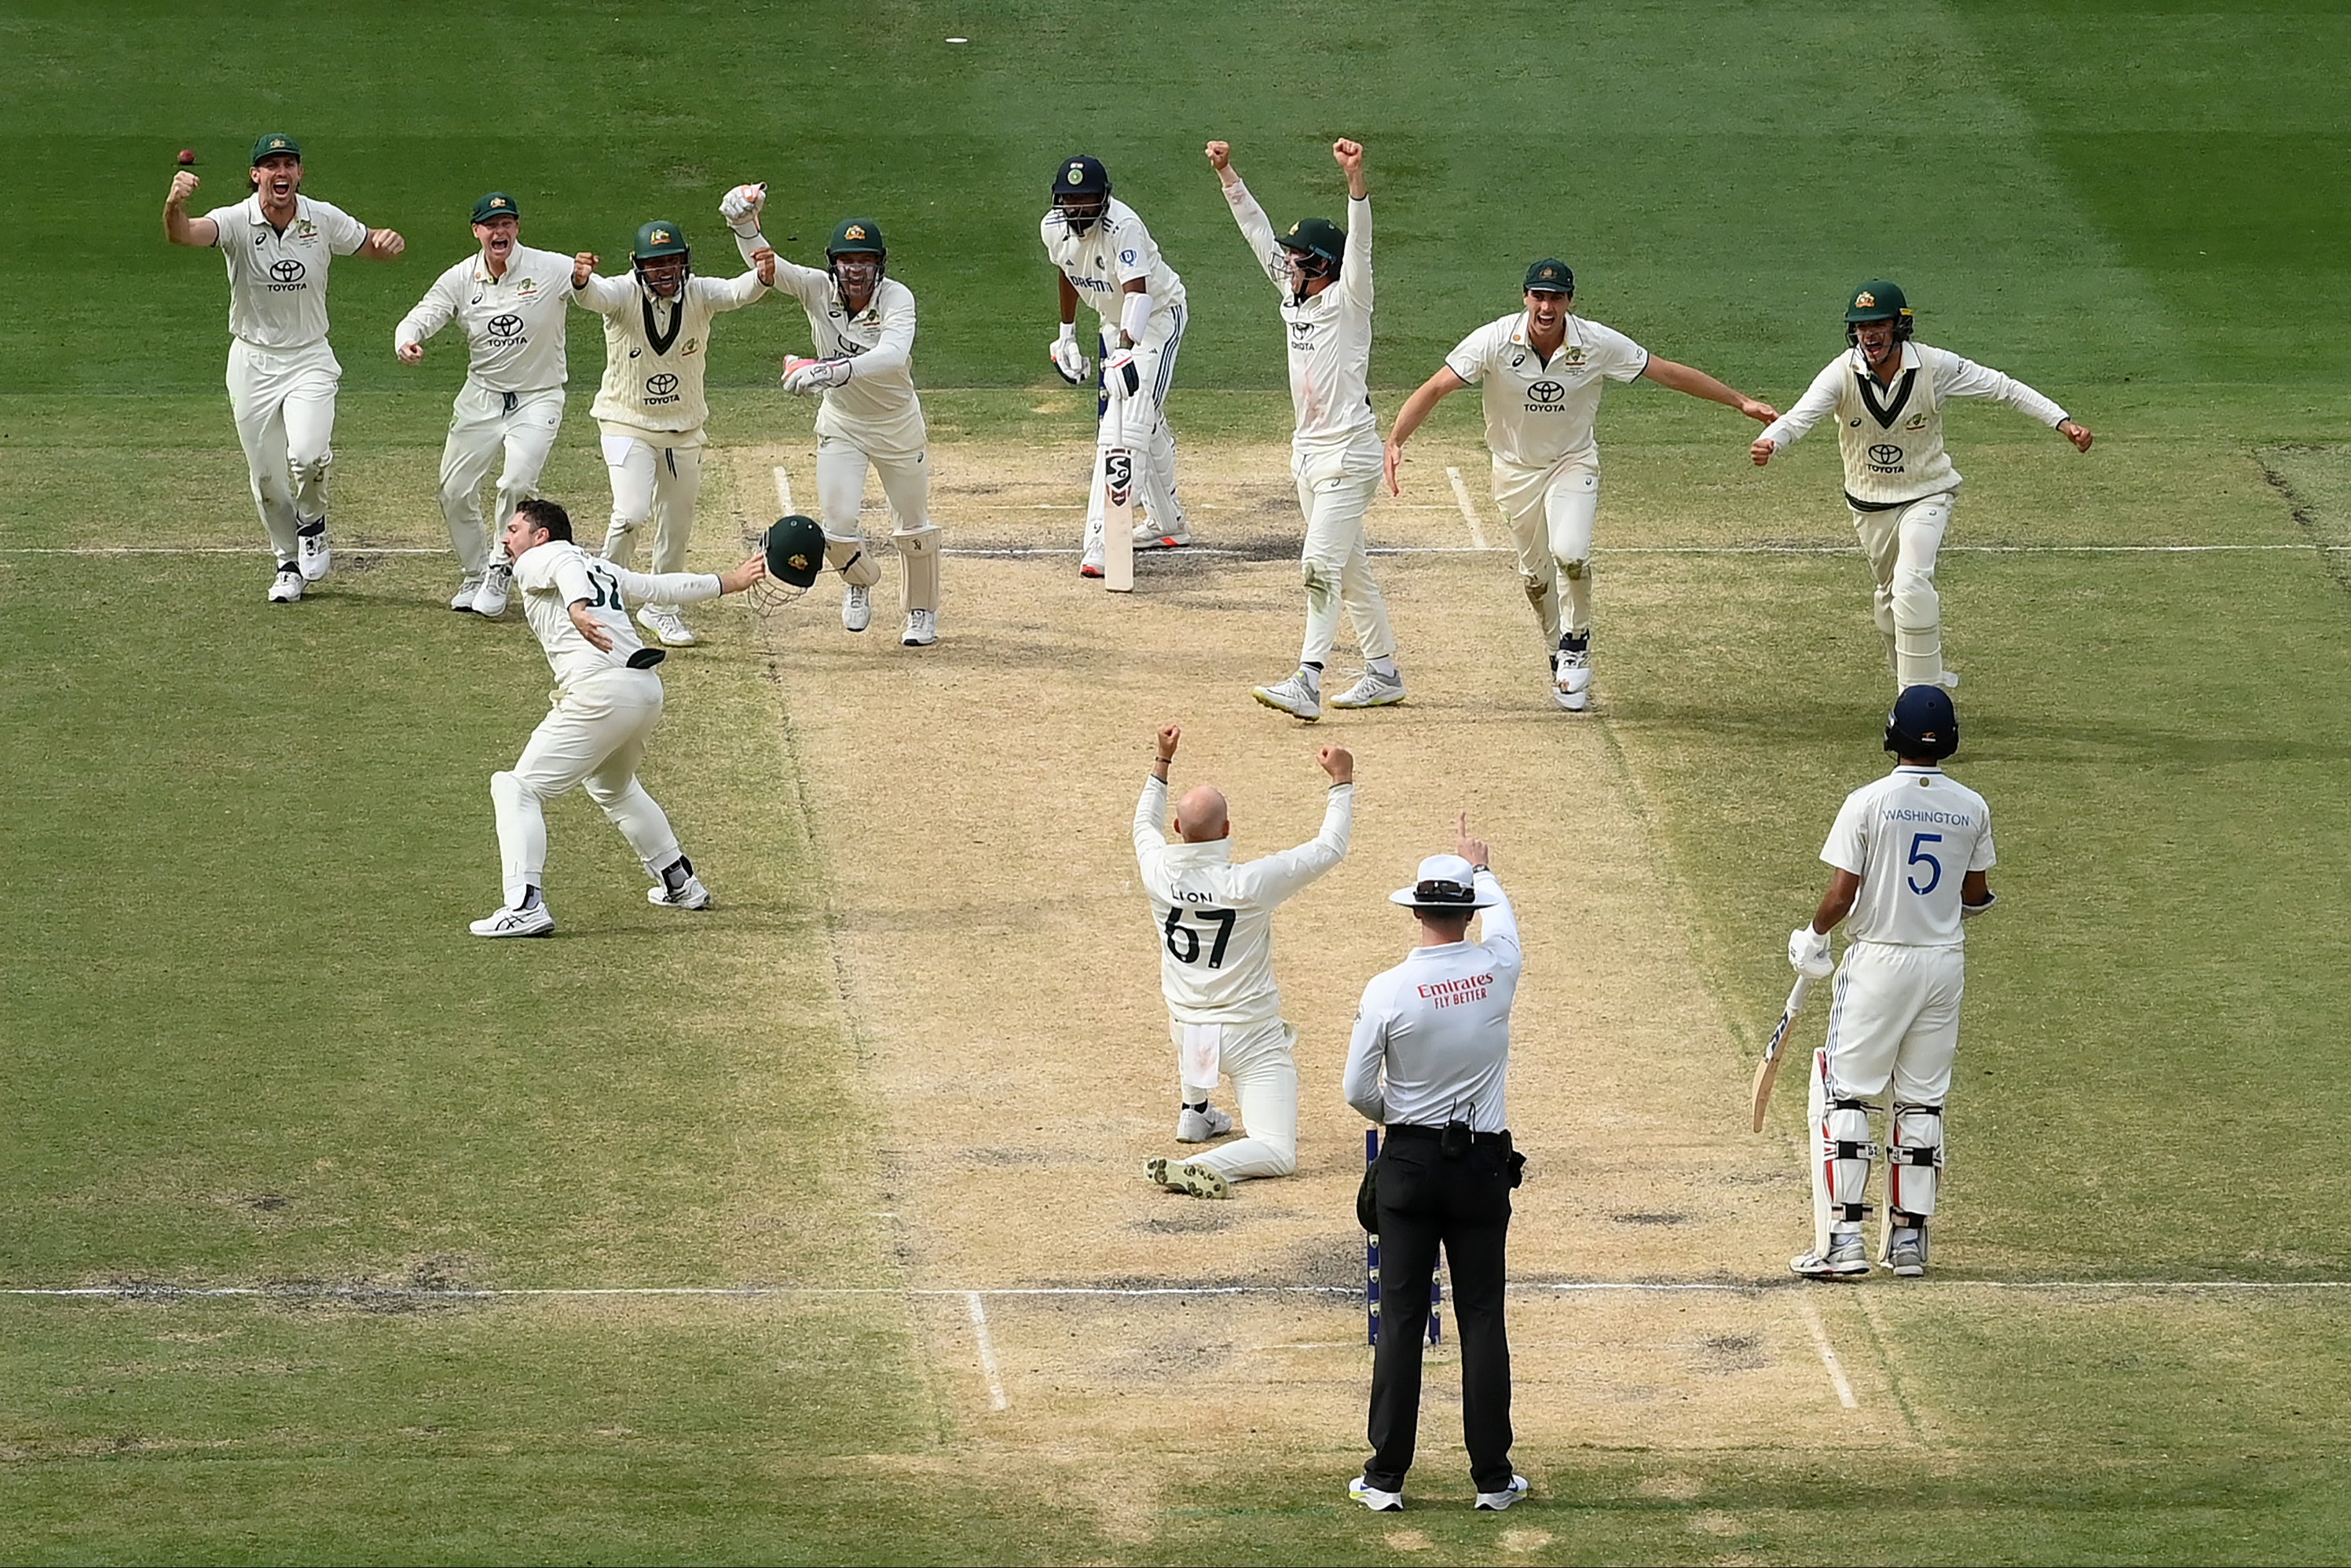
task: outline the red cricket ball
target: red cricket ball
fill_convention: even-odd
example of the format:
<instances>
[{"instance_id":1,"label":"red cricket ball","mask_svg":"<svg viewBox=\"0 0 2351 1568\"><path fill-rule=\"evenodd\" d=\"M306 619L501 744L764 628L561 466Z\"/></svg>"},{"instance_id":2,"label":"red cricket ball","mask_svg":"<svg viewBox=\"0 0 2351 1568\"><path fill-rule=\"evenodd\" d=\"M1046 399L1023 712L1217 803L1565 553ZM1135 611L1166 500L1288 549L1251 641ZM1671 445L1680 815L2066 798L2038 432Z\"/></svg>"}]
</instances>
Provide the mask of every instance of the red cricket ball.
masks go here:
<instances>
[{"instance_id":1,"label":"red cricket ball","mask_svg":"<svg viewBox=\"0 0 2351 1568\"><path fill-rule=\"evenodd\" d=\"M193 149L182 149L177 155L177 163L183 167L193 166L197 161L197 155Z\"/></svg>"}]
</instances>

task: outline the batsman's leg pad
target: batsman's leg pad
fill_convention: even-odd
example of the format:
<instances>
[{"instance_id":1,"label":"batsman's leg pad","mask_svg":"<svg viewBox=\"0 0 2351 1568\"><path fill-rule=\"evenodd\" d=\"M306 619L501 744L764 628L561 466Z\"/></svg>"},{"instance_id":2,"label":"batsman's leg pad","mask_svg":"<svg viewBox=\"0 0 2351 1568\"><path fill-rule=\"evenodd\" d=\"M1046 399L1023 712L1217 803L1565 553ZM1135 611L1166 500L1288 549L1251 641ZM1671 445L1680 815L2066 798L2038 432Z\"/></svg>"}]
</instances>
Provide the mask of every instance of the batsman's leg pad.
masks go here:
<instances>
[{"instance_id":1,"label":"batsman's leg pad","mask_svg":"<svg viewBox=\"0 0 2351 1568\"><path fill-rule=\"evenodd\" d=\"M1889 1118L1887 1198L1887 1220L1896 1225L1909 1222L1896 1214L1923 1218L1935 1213L1940 1171L1945 1162L1943 1106L1896 1103Z\"/></svg>"},{"instance_id":2,"label":"batsman's leg pad","mask_svg":"<svg viewBox=\"0 0 2351 1568\"><path fill-rule=\"evenodd\" d=\"M882 570L879 562L866 548L862 538L841 538L828 533L826 537L826 559L828 564L837 570L845 580L853 586L869 588L880 580Z\"/></svg>"},{"instance_id":3,"label":"batsman's leg pad","mask_svg":"<svg viewBox=\"0 0 2351 1568\"><path fill-rule=\"evenodd\" d=\"M944 531L934 524L917 529L894 532L892 538L900 555L902 596L907 612L938 610L940 554Z\"/></svg>"},{"instance_id":4,"label":"batsman's leg pad","mask_svg":"<svg viewBox=\"0 0 2351 1568\"><path fill-rule=\"evenodd\" d=\"M1836 1233L1861 1230L1866 1215L1865 1190L1878 1146L1871 1141L1867 1103L1834 1092L1827 1079L1828 1053L1824 1048L1814 1051L1808 1100L1811 1129L1811 1177L1814 1197L1815 1252L1826 1257Z\"/></svg>"}]
</instances>

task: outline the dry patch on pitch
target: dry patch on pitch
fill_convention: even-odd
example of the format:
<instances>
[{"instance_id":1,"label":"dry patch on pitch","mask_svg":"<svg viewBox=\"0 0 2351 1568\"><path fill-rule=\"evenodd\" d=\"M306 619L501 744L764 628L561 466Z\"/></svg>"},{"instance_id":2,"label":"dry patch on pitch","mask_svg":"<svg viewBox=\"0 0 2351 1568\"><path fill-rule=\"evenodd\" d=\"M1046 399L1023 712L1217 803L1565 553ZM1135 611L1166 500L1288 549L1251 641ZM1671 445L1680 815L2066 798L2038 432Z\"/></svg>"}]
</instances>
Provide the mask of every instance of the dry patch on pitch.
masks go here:
<instances>
[{"instance_id":1,"label":"dry patch on pitch","mask_svg":"<svg viewBox=\"0 0 2351 1568\"><path fill-rule=\"evenodd\" d=\"M1134 595L1112 598L1075 571L1088 450L936 448L933 513L956 552L946 563L940 644L919 652L897 645L894 571L878 591L873 631L844 634L831 582L762 625L825 874L836 960L886 1140L887 1201L910 1285L938 1291L1099 1290L1121 1294L987 1296L984 1330L961 1294L923 1298L945 1379L977 1428L1027 1440L1133 1437L1142 1422L1172 1445L1199 1389L1294 1448L1354 1452L1363 1423L1362 1237L1352 1218L1364 1129L1337 1091L1349 1024L1363 982L1404 954L1410 923L1384 899L1469 810L1519 905L1529 955L1514 1026L1511 1124L1531 1162L1512 1235L1516 1280L1707 1284L1691 1291L1570 1291L1513 1298L1521 1433L1531 1441L1698 1447L1910 1440L1873 1366L1844 1366L1860 1407L1833 1425L1841 1404L1785 1270L1806 1210L1791 1151L1744 1136L1745 1078L1731 1028L1703 985L1654 839L1605 727L1606 667L1597 716L1562 716L1509 558L1479 551L1444 470L1459 466L1486 538L1501 540L1478 453L1419 447L1410 506L1383 497L1369 518L1373 543L1425 551L1379 558L1412 700L1308 727L1254 704L1249 689L1291 669L1301 622L1296 506L1282 447L1191 453L1184 484L1197 550L1142 558ZM1286 1014L1301 1030L1301 1172L1212 1205L1160 1191L1140 1176L1146 1156L1174 1153L1175 1072L1157 984L1157 939L1137 886L1128 828L1157 722L1186 725L1176 782L1217 781L1232 798L1238 853L1259 854L1311 835L1324 798L1312 747L1343 741L1359 755L1358 822L1350 861L1284 909L1276 941ZM778 463L803 506L813 484L810 454L789 447L730 453L745 527L762 522ZM1458 1437L1448 1344L1430 1382L1430 1460ZM1324 1288L1286 1294L1138 1296L1123 1292L1181 1283Z\"/></svg>"}]
</instances>

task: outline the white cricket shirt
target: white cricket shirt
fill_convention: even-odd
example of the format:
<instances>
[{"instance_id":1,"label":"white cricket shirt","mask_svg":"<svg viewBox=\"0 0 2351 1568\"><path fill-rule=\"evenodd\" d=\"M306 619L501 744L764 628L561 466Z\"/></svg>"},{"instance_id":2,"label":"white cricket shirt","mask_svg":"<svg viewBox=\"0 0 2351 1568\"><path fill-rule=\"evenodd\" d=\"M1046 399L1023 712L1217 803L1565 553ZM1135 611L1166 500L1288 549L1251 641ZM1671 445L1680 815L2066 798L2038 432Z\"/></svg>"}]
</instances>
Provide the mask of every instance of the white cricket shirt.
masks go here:
<instances>
[{"instance_id":1,"label":"white cricket shirt","mask_svg":"<svg viewBox=\"0 0 2351 1568\"><path fill-rule=\"evenodd\" d=\"M1924 946L1962 946L1961 884L1966 873L1991 869L1996 862L1989 807L1982 797L1937 768L1906 766L1850 793L1841 809L1819 858L1831 866L1860 876L1863 882L1846 928L1851 940Z\"/></svg>"},{"instance_id":2,"label":"white cricket shirt","mask_svg":"<svg viewBox=\"0 0 2351 1568\"><path fill-rule=\"evenodd\" d=\"M754 303L768 292L754 272L727 280L688 276L677 300L661 301L647 293L633 277L592 277L575 297L578 303L603 317L607 363L590 413L613 434L637 437L654 446L687 447L704 445L707 409L705 383L708 336L714 317Z\"/></svg>"},{"instance_id":3,"label":"white cricket shirt","mask_svg":"<svg viewBox=\"0 0 2351 1568\"><path fill-rule=\"evenodd\" d=\"M719 578L705 573L645 574L630 570L591 554L575 542L550 539L527 551L514 565L514 584L521 592L526 620L541 644L559 688L629 665L630 657L643 648L629 612L627 600L680 604L717 597L722 590ZM593 618L611 639L612 647L601 651L588 642L569 618L569 606L584 601Z\"/></svg>"},{"instance_id":4,"label":"white cricket shirt","mask_svg":"<svg viewBox=\"0 0 2351 1568\"><path fill-rule=\"evenodd\" d=\"M1857 345L1823 369L1799 402L1761 434L1782 450L1800 439L1825 416L1836 416L1848 499L1860 510L1884 510L1958 487L1962 481L1944 446L1943 403L1953 397L2000 402L2052 428L2068 417L2064 409L2028 385L1957 355L1912 341L1901 344L1900 368L1889 386L1877 383Z\"/></svg>"},{"instance_id":5,"label":"white cricket shirt","mask_svg":"<svg viewBox=\"0 0 2351 1568\"><path fill-rule=\"evenodd\" d=\"M1280 1002L1271 967L1270 925L1274 908L1344 860L1351 833L1353 785L1332 787L1322 828L1314 841L1238 865L1230 862L1230 839L1195 843L1168 841L1162 828L1169 814L1167 785L1155 777L1146 780L1134 815L1133 833L1143 884L1152 905L1161 953L1163 990L1172 1019L1184 1023L1244 1024L1279 1018Z\"/></svg>"},{"instance_id":6,"label":"white cricket shirt","mask_svg":"<svg viewBox=\"0 0 2351 1568\"><path fill-rule=\"evenodd\" d=\"M1059 211L1049 211L1040 221L1040 235L1049 257L1101 319L1105 332L1115 332L1121 325L1125 284L1143 277L1153 308L1146 332L1155 339L1172 332L1174 312L1186 302L1181 277L1167 265L1144 223L1127 204L1111 197L1102 216L1082 234L1073 233Z\"/></svg>"},{"instance_id":7,"label":"white cricket shirt","mask_svg":"<svg viewBox=\"0 0 2351 1568\"><path fill-rule=\"evenodd\" d=\"M1343 453L1367 434L1377 444L1377 422L1367 391L1374 307L1373 229L1370 198L1350 199L1343 265L1337 281L1302 303L1295 302L1290 265L1268 217L1238 179L1222 187L1239 229L1280 295L1296 424L1292 452L1301 465Z\"/></svg>"},{"instance_id":8,"label":"white cricket shirt","mask_svg":"<svg viewBox=\"0 0 2351 1568\"><path fill-rule=\"evenodd\" d=\"M229 329L234 336L259 348L282 350L304 347L326 340L329 329L327 300L329 265L334 256L353 254L367 243L370 231L364 224L333 205L297 193L294 216L281 234L264 217L257 193L242 203L215 209L204 215L217 225L215 245L224 254L230 287Z\"/></svg>"},{"instance_id":9,"label":"white cricket shirt","mask_svg":"<svg viewBox=\"0 0 2351 1568\"><path fill-rule=\"evenodd\" d=\"M1479 940L1415 948L1402 964L1374 977L1363 991L1342 1084L1348 1103L1371 1121L1389 1125L1442 1126L1457 1117L1481 1134L1508 1129L1505 1092L1510 1045L1510 1015L1523 961L1513 910L1492 872L1479 870L1475 878L1479 895L1497 901L1482 911Z\"/></svg>"},{"instance_id":10,"label":"white cricket shirt","mask_svg":"<svg viewBox=\"0 0 2351 1568\"><path fill-rule=\"evenodd\" d=\"M776 288L798 300L808 318L816 358L851 360L850 380L823 392L815 427L818 434L844 440L867 455L914 455L926 445L926 428L911 372L911 353L916 331L916 301L909 287L885 275L879 282L866 309L852 317L828 271L799 266L777 256ZM770 247L763 235L735 236L747 265L757 249Z\"/></svg>"},{"instance_id":11,"label":"white cricket shirt","mask_svg":"<svg viewBox=\"0 0 2351 1568\"><path fill-rule=\"evenodd\" d=\"M486 391L519 393L562 386L567 381L566 307L572 295L572 257L517 245L511 249L504 275L493 277L480 251L444 271L395 329L394 349L427 340L453 319L460 325L469 345L468 378Z\"/></svg>"},{"instance_id":12,"label":"white cricket shirt","mask_svg":"<svg viewBox=\"0 0 2351 1568\"><path fill-rule=\"evenodd\" d=\"M1446 364L1467 383L1481 386L1487 444L1496 460L1525 468L1546 469L1569 460L1596 464L1595 419L1605 381L1629 382L1643 374L1650 360L1647 350L1620 332L1567 313L1562 347L1547 361L1531 344L1529 315L1522 311L1488 324L1470 334L1447 356Z\"/></svg>"}]
</instances>

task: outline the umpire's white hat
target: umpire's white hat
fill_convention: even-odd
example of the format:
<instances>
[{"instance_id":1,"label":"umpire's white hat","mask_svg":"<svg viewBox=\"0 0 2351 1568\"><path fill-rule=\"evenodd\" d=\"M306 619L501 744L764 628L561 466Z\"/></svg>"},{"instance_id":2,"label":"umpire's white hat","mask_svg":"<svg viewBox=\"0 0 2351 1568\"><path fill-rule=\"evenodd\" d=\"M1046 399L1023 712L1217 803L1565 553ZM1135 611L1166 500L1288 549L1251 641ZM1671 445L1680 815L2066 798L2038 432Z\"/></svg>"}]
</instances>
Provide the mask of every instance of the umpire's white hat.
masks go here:
<instances>
[{"instance_id":1,"label":"umpire's white hat","mask_svg":"<svg viewBox=\"0 0 2351 1568\"><path fill-rule=\"evenodd\" d=\"M1428 857L1420 862L1415 885L1396 890L1391 895L1391 903L1417 910L1464 913L1489 906L1497 901L1480 898L1475 885L1475 870L1467 859L1457 854L1440 854Z\"/></svg>"}]
</instances>

